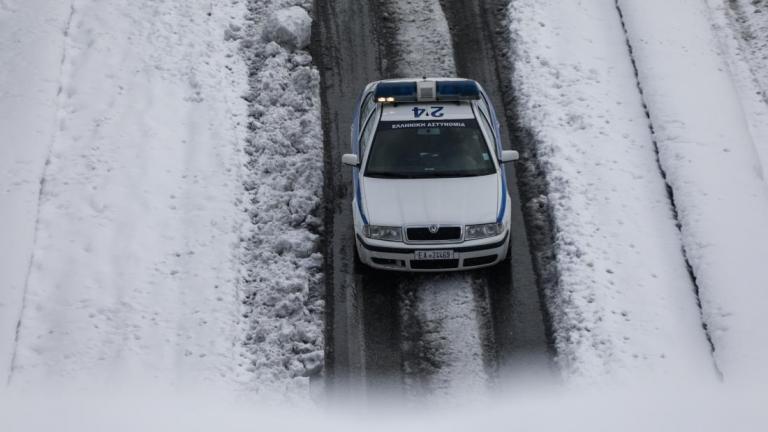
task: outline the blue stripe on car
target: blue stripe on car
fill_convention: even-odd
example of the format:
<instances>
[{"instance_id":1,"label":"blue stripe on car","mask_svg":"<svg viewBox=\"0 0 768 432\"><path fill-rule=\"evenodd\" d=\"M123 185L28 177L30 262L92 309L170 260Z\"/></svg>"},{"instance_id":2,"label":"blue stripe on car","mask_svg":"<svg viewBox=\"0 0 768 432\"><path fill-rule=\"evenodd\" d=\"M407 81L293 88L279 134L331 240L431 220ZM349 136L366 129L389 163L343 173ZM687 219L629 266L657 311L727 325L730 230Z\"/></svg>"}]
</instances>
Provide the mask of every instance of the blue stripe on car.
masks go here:
<instances>
[{"instance_id":1,"label":"blue stripe on car","mask_svg":"<svg viewBox=\"0 0 768 432\"><path fill-rule=\"evenodd\" d=\"M353 125L351 139L351 143L352 151L361 159L359 142L357 138L359 134L360 125L359 122L361 104L365 95L365 91L360 94L357 100L355 113L353 120ZM367 225L368 221L363 210L362 201L360 182L359 177L360 177L358 168L354 168L352 173L354 177L354 190L358 209L364 224Z\"/></svg>"},{"instance_id":2,"label":"blue stripe on car","mask_svg":"<svg viewBox=\"0 0 768 432\"><path fill-rule=\"evenodd\" d=\"M497 223L502 223L503 221L505 211L506 203L506 198L507 194L506 187L506 183L505 174L503 170L502 171L503 176L502 183L502 188L501 192L502 196L502 200L499 212L497 218Z\"/></svg>"},{"instance_id":3,"label":"blue stripe on car","mask_svg":"<svg viewBox=\"0 0 768 432\"><path fill-rule=\"evenodd\" d=\"M365 225L368 225L368 221L363 210L362 201L361 190L359 178L359 171L356 167L353 171L353 175L355 179L355 191L357 204L362 220Z\"/></svg>"}]
</instances>

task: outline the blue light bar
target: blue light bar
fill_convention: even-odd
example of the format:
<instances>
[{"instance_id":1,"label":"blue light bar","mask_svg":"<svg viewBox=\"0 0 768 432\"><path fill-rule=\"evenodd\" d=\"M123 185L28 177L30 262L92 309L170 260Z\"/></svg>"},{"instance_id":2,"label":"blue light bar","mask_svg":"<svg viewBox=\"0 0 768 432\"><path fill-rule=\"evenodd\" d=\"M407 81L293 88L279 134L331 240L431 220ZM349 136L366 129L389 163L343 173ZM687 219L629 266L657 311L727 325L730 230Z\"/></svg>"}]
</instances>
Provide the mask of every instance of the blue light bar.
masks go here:
<instances>
[{"instance_id":1,"label":"blue light bar","mask_svg":"<svg viewBox=\"0 0 768 432\"><path fill-rule=\"evenodd\" d=\"M480 91L476 82L471 80L462 80L458 81L436 81L436 99L439 101L475 100L480 99Z\"/></svg>"},{"instance_id":2,"label":"blue light bar","mask_svg":"<svg viewBox=\"0 0 768 432\"><path fill-rule=\"evenodd\" d=\"M441 101L443 102L452 101L475 100L480 99L480 90L478 84L472 80L453 80L449 81L432 81L418 82L422 84L428 83L427 88L434 84L434 91L429 93L428 99L426 96L423 101ZM420 102L418 86L416 81L398 81L394 82L381 82L377 84L374 96L377 102L384 103L397 103Z\"/></svg>"},{"instance_id":3,"label":"blue light bar","mask_svg":"<svg viewBox=\"0 0 768 432\"><path fill-rule=\"evenodd\" d=\"M417 87L416 82L380 82L376 87L374 98L380 102L384 101L391 102L417 102Z\"/></svg>"}]
</instances>

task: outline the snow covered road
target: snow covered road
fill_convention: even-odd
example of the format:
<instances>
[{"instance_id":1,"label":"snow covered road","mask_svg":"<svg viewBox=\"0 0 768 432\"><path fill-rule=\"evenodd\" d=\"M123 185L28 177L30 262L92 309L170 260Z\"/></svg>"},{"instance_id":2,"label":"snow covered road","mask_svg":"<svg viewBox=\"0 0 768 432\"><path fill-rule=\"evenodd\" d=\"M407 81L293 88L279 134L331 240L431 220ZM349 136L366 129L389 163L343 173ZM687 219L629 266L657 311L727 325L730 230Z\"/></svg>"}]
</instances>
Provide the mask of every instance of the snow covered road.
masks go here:
<instances>
[{"instance_id":1,"label":"snow covered road","mask_svg":"<svg viewBox=\"0 0 768 432\"><path fill-rule=\"evenodd\" d=\"M418 375L407 377L412 365L405 364L406 384L420 381L421 375L425 374L423 385L408 390L411 394L430 393L451 397L456 397L465 394L482 394L487 389L490 369L485 367L482 330L488 317L487 310L477 303L477 297L473 295L473 283L471 277L461 274L442 277L431 276L417 277L400 286L401 312L407 314L412 313L423 331L420 335L422 344L431 348L425 354L431 363L439 366L426 370L416 367L411 370ZM398 16L395 48L400 56L388 59L396 65L397 75L406 77L423 76L456 76L454 54L447 22L440 4L437 0L415 3L405 0L396 2L391 6L398 11L392 14ZM402 289L413 290L411 302L405 300L407 295Z\"/></svg>"},{"instance_id":2,"label":"snow covered road","mask_svg":"<svg viewBox=\"0 0 768 432\"><path fill-rule=\"evenodd\" d=\"M392 325L398 325L398 315L411 316L413 321L408 329L401 328L402 335L391 342L430 345L440 345L440 349L428 352L441 358L430 360L447 366L432 370L425 384L422 379L428 372L419 366L424 360L418 352L410 363L407 357L392 365L395 369L388 371L389 380L405 380L407 393L422 394L437 391L456 393L457 373L465 374L461 383L473 382L472 388L484 387L487 378L482 359L479 331L480 324L473 305L471 280L462 276L451 276L444 278L416 278L412 281L397 274L381 273L376 277L346 279L339 270L327 273L333 275L328 288L340 297L344 291L352 289L352 297L341 297L335 304L334 314L347 314L343 321L340 316L334 320L332 331L344 347L333 354L341 363L333 362L335 374L365 374L365 364L362 359L354 360L357 356L365 357L364 335L375 339L379 336L364 332L365 321L370 317L360 317L354 304L365 301L367 291L373 291L380 287L389 287L390 296L400 297L393 305ZM419 5L403 2L388 5L383 13L396 17L397 31L388 63L404 76L428 75L439 76L455 74L447 25L441 11L439 3L435 1ZM347 244L342 244L348 237L344 234L351 226L351 215L337 212L326 222L347 224L333 234L334 251L345 253L345 257L334 255L334 267L344 262L352 263L351 236ZM430 38L443 41L426 52L411 45L413 33L418 31L432 32ZM341 110L347 111L354 108L351 104L366 82L361 82L358 88L351 90L351 94L340 101L336 95L337 90L327 91L332 104L345 103L351 105ZM337 60L357 64L365 58L353 58L339 52ZM346 144L347 127L339 127L341 133L330 138ZM421 329L426 326L441 331L410 333L415 328ZM342 125L349 125L350 115L334 119ZM369 82L381 78L380 72L368 76ZM406 287L413 292L407 302L403 291ZM349 207L349 201L339 196L340 205ZM344 181L347 173L335 177L333 181ZM326 86L334 82L333 76L326 76ZM360 285L350 287L347 281L361 281ZM401 346L387 346L383 350L399 350ZM451 323L453 318L457 326L444 327L445 322ZM337 157L348 148L348 144L339 149ZM453 336L448 332L450 328L461 333ZM333 37L332 33L324 31L325 38ZM326 121L326 128L337 128L338 124L331 126ZM348 19L345 13L335 19ZM354 268L347 268L344 272L354 272ZM362 346L356 346L355 341L362 341ZM345 72L349 66L338 69Z\"/></svg>"},{"instance_id":3,"label":"snow covered road","mask_svg":"<svg viewBox=\"0 0 768 432\"><path fill-rule=\"evenodd\" d=\"M513 270L506 269L506 277L491 276L505 271L423 276L405 275L356 269L352 264L351 216L348 211L351 180L348 169L338 165L340 154L348 150L347 131L355 98L366 82L387 77L386 71L395 76L452 76L456 74L452 41L470 33L467 28L456 29L457 34L451 35L441 4L434 2L416 3L404 1L377 5L372 10L360 11L358 3L343 2L319 9L320 35L323 56L321 69L324 73L326 152L331 155L326 161L327 190L335 193L334 204L326 214L326 232L331 234L327 251L329 304L333 306L327 332L333 340L328 358L329 373L336 387L348 392L348 384L373 387L417 397L432 395L452 397L468 394L484 394L498 371L497 354L502 351L504 361L535 351L545 368L549 365L544 330L523 225L516 226ZM365 20L356 19L353 27L348 24L352 10L367 17L377 14L385 18L374 39L362 45L347 42L360 40L374 27ZM497 350L495 334L500 334L508 344ZM336 32L342 28L353 31L341 40ZM488 89L496 98L497 88L493 80ZM480 12L475 11L472 22L481 20ZM488 39L482 36L480 42L487 45ZM490 304L490 297L500 301Z\"/></svg>"},{"instance_id":4,"label":"snow covered road","mask_svg":"<svg viewBox=\"0 0 768 432\"><path fill-rule=\"evenodd\" d=\"M531 239L530 229L523 216L522 202L528 185L522 185L519 180L520 163L505 164L506 180L510 191L511 227L511 269L502 266L483 273L485 280L475 284L477 304L488 303L477 315L490 315L493 336L489 350L494 352L493 374L506 385L519 386L525 380L549 379L551 374L551 342L547 328L549 324L542 306L538 278L534 270L531 244L536 240ZM474 3L457 0L441 1L450 28L456 67L458 76L474 79L483 84L495 108L500 125L500 135L503 147L519 150L519 144L509 129L515 125L512 120L517 115L512 105L504 99L510 84L505 72L508 67L508 59L503 55L510 42L505 38L506 16L499 13L505 9L508 2L501 0Z\"/></svg>"}]
</instances>

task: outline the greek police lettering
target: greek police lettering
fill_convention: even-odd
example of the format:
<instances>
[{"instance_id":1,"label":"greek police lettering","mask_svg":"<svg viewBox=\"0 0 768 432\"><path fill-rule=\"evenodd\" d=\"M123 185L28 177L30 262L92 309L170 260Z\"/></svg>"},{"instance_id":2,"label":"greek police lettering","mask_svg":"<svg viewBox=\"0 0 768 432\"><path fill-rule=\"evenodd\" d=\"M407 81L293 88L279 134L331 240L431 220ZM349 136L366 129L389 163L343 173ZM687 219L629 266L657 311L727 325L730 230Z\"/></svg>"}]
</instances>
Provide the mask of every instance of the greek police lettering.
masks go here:
<instances>
[{"instance_id":1,"label":"greek police lettering","mask_svg":"<svg viewBox=\"0 0 768 432\"><path fill-rule=\"evenodd\" d=\"M393 122L389 123L390 129L422 128L463 128L467 127L467 123L464 121L443 121L435 122L413 121L409 121L405 122Z\"/></svg>"},{"instance_id":2,"label":"greek police lettering","mask_svg":"<svg viewBox=\"0 0 768 432\"><path fill-rule=\"evenodd\" d=\"M391 127L391 129L413 128L427 127L425 122L403 122L401 123L393 123Z\"/></svg>"}]
</instances>

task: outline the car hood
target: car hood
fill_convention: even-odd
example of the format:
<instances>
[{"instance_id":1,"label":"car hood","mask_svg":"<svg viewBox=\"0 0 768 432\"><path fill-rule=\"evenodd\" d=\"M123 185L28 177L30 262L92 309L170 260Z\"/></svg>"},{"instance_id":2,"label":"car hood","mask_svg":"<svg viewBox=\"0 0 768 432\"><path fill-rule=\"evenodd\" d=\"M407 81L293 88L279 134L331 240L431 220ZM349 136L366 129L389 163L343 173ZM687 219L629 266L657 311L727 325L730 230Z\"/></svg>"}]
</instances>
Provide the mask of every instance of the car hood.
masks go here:
<instances>
[{"instance_id":1,"label":"car hood","mask_svg":"<svg viewBox=\"0 0 768 432\"><path fill-rule=\"evenodd\" d=\"M395 226L437 224L472 224L495 222L497 215L500 182L497 175L475 177L426 179L386 179L363 177L362 182L363 201L370 224Z\"/></svg>"}]
</instances>

